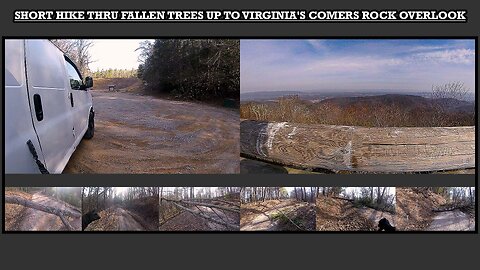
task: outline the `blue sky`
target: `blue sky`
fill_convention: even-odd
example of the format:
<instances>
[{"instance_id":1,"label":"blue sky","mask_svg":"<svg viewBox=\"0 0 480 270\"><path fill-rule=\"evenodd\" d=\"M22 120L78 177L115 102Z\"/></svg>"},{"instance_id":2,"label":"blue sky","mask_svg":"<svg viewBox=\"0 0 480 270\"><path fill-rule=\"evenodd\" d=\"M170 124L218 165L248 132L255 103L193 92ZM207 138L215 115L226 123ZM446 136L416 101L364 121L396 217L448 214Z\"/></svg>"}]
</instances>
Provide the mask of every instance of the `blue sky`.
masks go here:
<instances>
[{"instance_id":1,"label":"blue sky","mask_svg":"<svg viewBox=\"0 0 480 270\"><path fill-rule=\"evenodd\" d=\"M429 39L409 40L370 39L366 40L356 39L342 39L338 40L328 39L317 39L315 40L241 40L241 92L268 91L319 91L338 90L353 91L390 90L394 92L429 91L433 84L441 84L453 81L461 81L473 92L475 88L475 40L441 40Z\"/></svg>"}]
</instances>

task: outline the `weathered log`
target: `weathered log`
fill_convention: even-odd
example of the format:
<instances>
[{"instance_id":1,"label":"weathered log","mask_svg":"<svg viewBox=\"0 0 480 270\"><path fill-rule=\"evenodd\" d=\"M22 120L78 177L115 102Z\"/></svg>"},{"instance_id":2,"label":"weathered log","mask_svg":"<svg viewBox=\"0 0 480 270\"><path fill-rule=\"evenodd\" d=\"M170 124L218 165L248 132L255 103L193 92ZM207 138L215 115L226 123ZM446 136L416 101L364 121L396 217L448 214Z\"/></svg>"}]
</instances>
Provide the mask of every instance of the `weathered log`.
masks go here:
<instances>
[{"instance_id":1,"label":"weathered log","mask_svg":"<svg viewBox=\"0 0 480 270\"><path fill-rule=\"evenodd\" d=\"M75 230L74 228L68 221L65 217L66 216L74 218L80 218L82 213L76 211L60 209L40 204L34 202L15 195L5 195L5 203L21 205L25 207L30 208L51 214L58 216L67 229L71 231Z\"/></svg>"},{"instance_id":2,"label":"weathered log","mask_svg":"<svg viewBox=\"0 0 480 270\"><path fill-rule=\"evenodd\" d=\"M235 230L239 230L239 225L227 223L222 221L220 221L210 217L209 216L202 213L198 213L178 203L174 200L170 200L164 199L172 203L181 209L188 212L192 214L208 220L214 223L216 223L227 227L228 228Z\"/></svg>"},{"instance_id":3,"label":"weathered log","mask_svg":"<svg viewBox=\"0 0 480 270\"><path fill-rule=\"evenodd\" d=\"M325 169L335 171L379 172L387 173L424 172L475 168L475 127L401 127L372 128L349 126L314 125L281 122L267 122L248 120L242 120L241 125L241 155L284 165L308 169Z\"/></svg>"}]
</instances>

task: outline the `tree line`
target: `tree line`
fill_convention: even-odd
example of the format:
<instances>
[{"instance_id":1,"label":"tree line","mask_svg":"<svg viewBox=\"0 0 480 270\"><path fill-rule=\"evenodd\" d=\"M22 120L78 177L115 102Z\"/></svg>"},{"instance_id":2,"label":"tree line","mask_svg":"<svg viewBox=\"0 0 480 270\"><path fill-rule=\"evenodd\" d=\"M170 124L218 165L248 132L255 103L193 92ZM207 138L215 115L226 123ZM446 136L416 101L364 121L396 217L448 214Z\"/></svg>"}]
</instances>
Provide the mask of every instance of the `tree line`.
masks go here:
<instances>
[{"instance_id":1,"label":"tree line","mask_svg":"<svg viewBox=\"0 0 480 270\"><path fill-rule=\"evenodd\" d=\"M296 199L297 201L314 202L317 192L318 188L314 187L295 187L289 192L287 188L283 187L242 187L241 199L243 203L262 202L269 200Z\"/></svg>"},{"instance_id":2,"label":"tree line","mask_svg":"<svg viewBox=\"0 0 480 270\"><path fill-rule=\"evenodd\" d=\"M443 197L447 200L447 203L456 204L468 204L475 205L475 187L417 187L416 190L425 191L429 191L439 195Z\"/></svg>"},{"instance_id":3,"label":"tree line","mask_svg":"<svg viewBox=\"0 0 480 270\"><path fill-rule=\"evenodd\" d=\"M81 192L82 196L82 211L85 213L89 211L94 209L98 211L106 209L114 205L120 205L127 204L132 201L138 199L148 197L158 197L158 187L130 187L120 192L114 187L83 187Z\"/></svg>"},{"instance_id":4,"label":"tree line","mask_svg":"<svg viewBox=\"0 0 480 270\"><path fill-rule=\"evenodd\" d=\"M230 194L240 193L240 188L236 187L196 187L198 188L192 187L180 187L170 188L160 187L159 190L160 197L163 198L178 200L199 199L209 199L226 196Z\"/></svg>"},{"instance_id":5,"label":"tree line","mask_svg":"<svg viewBox=\"0 0 480 270\"><path fill-rule=\"evenodd\" d=\"M240 41L229 39L158 39L153 42L148 41L142 42L139 48L140 54L139 59L141 63L138 68L138 77L143 80L149 90L157 92L168 93L178 98L198 100L208 100L226 98L239 98L240 73Z\"/></svg>"},{"instance_id":6,"label":"tree line","mask_svg":"<svg viewBox=\"0 0 480 270\"><path fill-rule=\"evenodd\" d=\"M395 212L395 205L396 201L395 188L393 187L360 187L358 188L351 188L349 189L343 188L339 194L340 197L350 200L357 206L364 206L382 211Z\"/></svg>"},{"instance_id":7,"label":"tree line","mask_svg":"<svg viewBox=\"0 0 480 270\"><path fill-rule=\"evenodd\" d=\"M136 78L137 76L137 70L135 69L114 69L111 68L107 69L100 69L92 73L93 78Z\"/></svg>"}]
</instances>

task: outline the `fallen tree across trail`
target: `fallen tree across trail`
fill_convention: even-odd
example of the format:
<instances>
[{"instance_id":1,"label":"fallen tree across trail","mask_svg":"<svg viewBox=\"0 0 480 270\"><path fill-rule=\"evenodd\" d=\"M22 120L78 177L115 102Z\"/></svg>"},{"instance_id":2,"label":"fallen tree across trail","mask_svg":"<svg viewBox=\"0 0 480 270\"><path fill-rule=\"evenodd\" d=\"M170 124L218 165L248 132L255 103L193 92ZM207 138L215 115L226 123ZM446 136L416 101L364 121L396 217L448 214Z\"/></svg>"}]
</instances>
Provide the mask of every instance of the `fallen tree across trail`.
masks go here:
<instances>
[{"instance_id":1,"label":"fallen tree across trail","mask_svg":"<svg viewBox=\"0 0 480 270\"><path fill-rule=\"evenodd\" d=\"M234 224L226 222L222 220L217 220L203 213L203 211L198 208L198 206L202 206L221 209L216 205L203 203L189 202L188 203L190 205L195 205L199 211L200 212L196 212L180 204L185 203L187 204L185 201L173 200L162 198L164 200L172 203L179 208L190 213L194 215L205 219L209 221L217 224L222 225L230 229L237 230L241 229L240 228L239 224ZM218 215L213 209L212 210L213 212ZM206 206L209 205L211 206ZM238 212L239 214L239 209Z\"/></svg>"},{"instance_id":2,"label":"fallen tree across trail","mask_svg":"<svg viewBox=\"0 0 480 270\"><path fill-rule=\"evenodd\" d=\"M186 204L193 205L197 205L204 206L212 208L216 208L227 211L238 213L240 213L240 210L238 209L227 207L215 204L200 202L191 201L183 200L178 200L162 199L171 202L181 203Z\"/></svg>"},{"instance_id":3,"label":"fallen tree across trail","mask_svg":"<svg viewBox=\"0 0 480 270\"><path fill-rule=\"evenodd\" d=\"M306 230L302 228L298 225L291 219L282 211L280 209L276 209L279 213L286 217L290 222L291 223L297 228L301 231L302 231Z\"/></svg>"},{"instance_id":4,"label":"fallen tree across trail","mask_svg":"<svg viewBox=\"0 0 480 270\"><path fill-rule=\"evenodd\" d=\"M79 218L82 216L80 211L67 210L55 208L53 207L40 204L25 199L19 196L13 195L5 195L5 203L21 205L25 207L30 208L58 216L67 229L71 231L75 230L73 226L69 223L65 216L75 218Z\"/></svg>"},{"instance_id":5,"label":"fallen tree across trail","mask_svg":"<svg viewBox=\"0 0 480 270\"><path fill-rule=\"evenodd\" d=\"M464 205L456 205L444 207L432 209L432 212L445 212L459 210L463 211L474 210L475 208L475 206L474 205L466 204Z\"/></svg>"}]
</instances>

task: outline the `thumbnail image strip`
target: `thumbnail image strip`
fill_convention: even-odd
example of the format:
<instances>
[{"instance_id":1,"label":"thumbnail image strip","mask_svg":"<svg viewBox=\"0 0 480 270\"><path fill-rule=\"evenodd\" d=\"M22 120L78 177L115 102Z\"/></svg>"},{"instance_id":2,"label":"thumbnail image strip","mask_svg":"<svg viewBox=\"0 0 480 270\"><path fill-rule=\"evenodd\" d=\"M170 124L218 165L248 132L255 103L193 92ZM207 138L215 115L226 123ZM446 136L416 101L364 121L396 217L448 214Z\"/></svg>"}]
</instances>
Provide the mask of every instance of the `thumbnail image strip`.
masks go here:
<instances>
[{"instance_id":1,"label":"thumbnail image strip","mask_svg":"<svg viewBox=\"0 0 480 270\"><path fill-rule=\"evenodd\" d=\"M316 188L312 187L246 187L242 188L241 199L241 212L240 231L315 231L315 206Z\"/></svg>"},{"instance_id":2,"label":"thumbnail image strip","mask_svg":"<svg viewBox=\"0 0 480 270\"><path fill-rule=\"evenodd\" d=\"M240 220L240 187L160 187L159 227L160 231L238 231Z\"/></svg>"},{"instance_id":3,"label":"thumbnail image strip","mask_svg":"<svg viewBox=\"0 0 480 270\"><path fill-rule=\"evenodd\" d=\"M85 231L158 231L158 187L84 187L82 190L82 229Z\"/></svg>"},{"instance_id":4,"label":"thumbnail image strip","mask_svg":"<svg viewBox=\"0 0 480 270\"><path fill-rule=\"evenodd\" d=\"M5 187L5 231L81 231L81 188L77 187Z\"/></svg>"}]
</instances>

